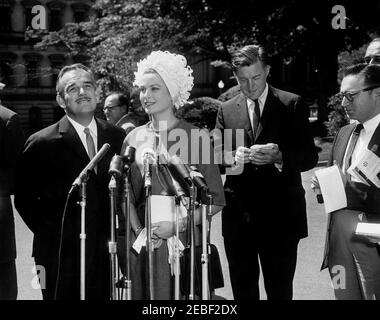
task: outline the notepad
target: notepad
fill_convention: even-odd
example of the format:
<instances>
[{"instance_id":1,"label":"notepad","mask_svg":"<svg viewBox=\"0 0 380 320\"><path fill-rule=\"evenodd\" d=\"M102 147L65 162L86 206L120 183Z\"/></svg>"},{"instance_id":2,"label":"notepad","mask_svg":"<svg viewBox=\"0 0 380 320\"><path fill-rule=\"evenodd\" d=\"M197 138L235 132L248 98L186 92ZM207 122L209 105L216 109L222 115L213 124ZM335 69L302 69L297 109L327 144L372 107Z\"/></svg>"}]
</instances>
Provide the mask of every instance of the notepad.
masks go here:
<instances>
[{"instance_id":1,"label":"notepad","mask_svg":"<svg viewBox=\"0 0 380 320\"><path fill-rule=\"evenodd\" d=\"M379 237L379 242L380 240L380 224L378 223L358 223L354 234L366 236Z\"/></svg>"},{"instance_id":2,"label":"notepad","mask_svg":"<svg viewBox=\"0 0 380 320\"><path fill-rule=\"evenodd\" d=\"M339 169L337 165L333 165L333 166L326 168L321 169L316 171L315 173L318 179L322 195L324 200L324 204L326 213L328 213L347 207L347 199L342 178Z\"/></svg>"},{"instance_id":3,"label":"notepad","mask_svg":"<svg viewBox=\"0 0 380 320\"><path fill-rule=\"evenodd\" d=\"M162 221L166 221L175 222L176 220L175 214L176 210L175 201L175 196L170 196L152 195L150 200L151 204L151 219L152 223L154 223ZM183 218L187 216L187 210L181 203L179 213L179 219Z\"/></svg>"}]
</instances>

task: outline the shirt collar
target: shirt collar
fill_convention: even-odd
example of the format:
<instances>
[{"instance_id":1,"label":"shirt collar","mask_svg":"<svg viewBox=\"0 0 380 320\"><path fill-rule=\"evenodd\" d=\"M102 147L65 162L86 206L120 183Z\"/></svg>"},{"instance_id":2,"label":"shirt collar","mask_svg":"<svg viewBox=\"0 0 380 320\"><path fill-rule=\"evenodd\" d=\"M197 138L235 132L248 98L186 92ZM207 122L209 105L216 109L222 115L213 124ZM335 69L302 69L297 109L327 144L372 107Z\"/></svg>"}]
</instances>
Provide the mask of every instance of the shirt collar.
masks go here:
<instances>
[{"instance_id":1,"label":"shirt collar","mask_svg":"<svg viewBox=\"0 0 380 320\"><path fill-rule=\"evenodd\" d=\"M75 129L79 135L83 134L84 130L86 127L77 122L68 116L67 117L68 119ZM92 119L90 123L87 127L89 128L91 135L94 135L92 136L97 137L97 129L96 122L94 117L92 117Z\"/></svg>"},{"instance_id":2,"label":"shirt collar","mask_svg":"<svg viewBox=\"0 0 380 320\"><path fill-rule=\"evenodd\" d=\"M262 111L262 109L265 104L267 98L269 87L267 82L265 86L265 87L261 95L260 95L258 99L260 108ZM254 105L254 101L247 97L246 99L247 101L247 106Z\"/></svg>"},{"instance_id":3,"label":"shirt collar","mask_svg":"<svg viewBox=\"0 0 380 320\"><path fill-rule=\"evenodd\" d=\"M380 122L380 113L374 117L364 122L363 125L366 133L368 133L374 131L378 126Z\"/></svg>"}]
</instances>

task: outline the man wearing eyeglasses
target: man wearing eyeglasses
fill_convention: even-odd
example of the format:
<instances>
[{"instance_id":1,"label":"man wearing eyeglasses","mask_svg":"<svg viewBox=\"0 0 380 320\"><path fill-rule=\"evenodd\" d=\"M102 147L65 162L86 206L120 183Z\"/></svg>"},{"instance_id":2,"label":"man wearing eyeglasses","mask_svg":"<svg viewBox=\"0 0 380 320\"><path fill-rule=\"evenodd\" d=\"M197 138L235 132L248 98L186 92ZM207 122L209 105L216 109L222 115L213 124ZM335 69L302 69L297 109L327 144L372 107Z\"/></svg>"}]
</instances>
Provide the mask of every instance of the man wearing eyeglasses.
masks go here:
<instances>
[{"instance_id":1,"label":"man wearing eyeglasses","mask_svg":"<svg viewBox=\"0 0 380 320\"><path fill-rule=\"evenodd\" d=\"M364 61L369 64L380 64L380 38L376 38L372 40L368 46L365 54Z\"/></svg>"},{"instance_id":2,"label":"man wearing eyeglasses","mask_svg":"<svg viewBox=\"0 0 380 320\"><path fill-rule=\"evenodd\" d=\"M347 207L343 209L332 212L329 217L324 259L322 269L328 267L334 286L335 297L342 300L380 299L380 259L377 249L377 244L380 240L354 235L358 222L380 223L380 189L365 184L347 171L351 164L361 157L367 149L374 151L380 157L379 151L377 147L380 143L380 66L373 64L359 64L350 67L345 70L340 90L343 97L342 105L351 119L357 120L357 123L350 124L341 128L335 139L330 160L330 165L336 163L341 170L347 199ZM339 281L335 280L340 277Z\"/></svg>"},{"instance_id":3,"label":"man wearing eyeglasses","mask_svg":"<svg viewBox=\"0 0 380 320\"><path fill-rule=\"evenodd\" d=\"M113 92L109 94L105 100L103 111L105 115L107 120L111 123L124 129L127 134L137 126L138 126L138 122L131 117L128 113L130 104L129 99L129 94L125 94L118 92Z\"/></svg>"},{"instance_id":4,"label":"man wearing eyeglasses","mask_svg":"<svg viewBox=\"0 0 380 320\"><path fill-rule=\"evenodd\" d=\"M95 169L89 173L86 186L85 229L85 299L109 300L109 256L107 246L110 236L110 228L108 188L109 179L108 170L110 161L113 155L120 152L125 133L122 129L94 117L97 101L95 90L96 83L92 71L80 63L63 67L58 76L56 88L57 94L56 99L60 107L65 111L66 115L56 123L30 136L26 143L18 166L16 182L15 201L16 208L27 225L34 234L33 253L41 284L43 299L79 299L81 286L80 263L81 208L78 204L81 200L80 193L76 189L68 199L68 193L75 179L106 142L112 147L98 163ZM66 207L65 218L63 221L63 212Z\"/></svg>"}]
</instances>

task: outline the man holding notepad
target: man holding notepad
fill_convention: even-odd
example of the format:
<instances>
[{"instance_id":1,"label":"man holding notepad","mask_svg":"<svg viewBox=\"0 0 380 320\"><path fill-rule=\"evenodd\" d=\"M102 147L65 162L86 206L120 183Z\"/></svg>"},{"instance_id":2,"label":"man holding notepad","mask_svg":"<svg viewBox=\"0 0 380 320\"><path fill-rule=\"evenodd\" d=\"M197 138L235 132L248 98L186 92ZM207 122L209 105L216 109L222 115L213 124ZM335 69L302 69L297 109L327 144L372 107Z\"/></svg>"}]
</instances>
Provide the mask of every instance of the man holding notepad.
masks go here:
<instances>
[{"instance_id":1,"label":"man holding notepad","mask_svg":"<svg viewBox=\"0 0 380 320\"><path fill-rule=\"evenodd\" d=\"M234 74L240 86L241 93L222 104L218 111L215 132L224 132L224 167L227 175L224 186L226 205L222 213L222 228L234 299L239 300L256 300L260 299L259 284L259 275L262 270L267 300L290 300L293 296L293 281L297 260L297 251L299 240L307 236L306 205L300 172L309 170L315 166L318 156L311 133L307 115L308 109L300 96L275 88L267 83L270 67L264 47L249 44L233 53L231 59ZM226 154L234 155L234 161L228 162ZM223 140L216 134L213 141ZM225 137L231 137L231 145Z\"/></svg>"},{"instance_id":2,"label":"man holding notepad","mask_svg":"<svg viewBox=\"0 0 380 320\"><path fill-rule=\"evenodd\" d=\"M326 204L326 212L332 211L329 217L324 259L322 269L328 267L333 284L336 298L343 300L355 300L360 299L369 300L380 299L380 258L377 244L380 240L380 236L376 236L376 224L380 222L380 190L375 183L375 175L364 174L360 168L364 170L367 166L374 167L380 162L380 153L377 147L380 143L380 65L360 64L346 68L340 90L343 97L342 105L345 109L348 116L357 121L341 128L335 139L332 149L330 164L334 164L341 174L342 191L346 201L343 205L332 210L327 210L330 195L324 192L321 178L320 185ZM340 197L336 192L332 196Z\"/></svg>"}]
</instances>

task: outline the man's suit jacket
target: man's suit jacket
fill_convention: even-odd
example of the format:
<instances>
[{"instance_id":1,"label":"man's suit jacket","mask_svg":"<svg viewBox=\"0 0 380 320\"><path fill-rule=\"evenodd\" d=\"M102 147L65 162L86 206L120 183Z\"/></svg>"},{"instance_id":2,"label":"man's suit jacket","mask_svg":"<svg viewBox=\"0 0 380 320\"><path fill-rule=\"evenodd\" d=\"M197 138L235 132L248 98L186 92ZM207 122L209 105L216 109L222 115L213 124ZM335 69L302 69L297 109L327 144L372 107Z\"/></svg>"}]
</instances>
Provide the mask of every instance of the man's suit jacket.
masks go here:
<instances>
[{"instance_id":1,"label":"man's suit jacket","mask_svg":"<svg viewBox=\"0 0 380 320\"><path fill-rule=\"evenodd\" d=\"M18 115L12 111L0 105L0 263L3 262L12 260L16 258L16 249L13 212L11 200L10 196L14 193L14 177L17 159L21 152L24 142L24 135L20 125Z\"/></svg>"},{"instance_id":2,"label":"man's suit jacket","mask_svg":"<svg viewBox=\"0 0 380 320\"><path fill-rule=\"evenodd\" d=\"M366 213L369 222L380 222L380 189L373 187L369 187L363 184L350 181L346 173L343 178L347 200L347 209L362 211ZM344 156L352 133L356 126L356 124L350 124L341 128L337 134L334 140L328 165L329 166L337 164L339 168L343 167ZM322 265L322 269L326 268L328 264L329 238L330 238L330 223L331 213L328 219L324 256ZM367 147L369 150L373 149L375 145L380 146L380 124L376 129ZM376 147L375 153L380 157L380 148Z\"/></svg>"},{"instance_id":3,"label":"man's suit jacket","mask_svg":"<svg viewBox=\"0 0 380 320\"><path fill-rule=\"evenodd\" d=\"M70 187L75 179L90 160L86 151L77 133L65 115L60 121L32 135L27 141L19 163L19 173L16 181L15 204L16 208L27 225L34 234L33 251L33 256L41 260L56 260L60 236L61 222L65 203ZM110 219L108 183L110 179L108 172L110 160L114 154L119 154L125 134L123 130L100 119L96 119L98 131L98 151L105 142L110 144L111 148L97 165L97 174L91 173L87 182L86 218L86 270L94 264L107 263L107 243L110 238ZM67 208L63 233L62 262L63 266L61 272L65 274L65 268L72 271L73 265L78 268L80 242L79 238L80 230L80 207L77 203L80 199L79 192L74 192L70 198ZM102 251L106 261L93 261L98 251Z\"/></svg>"},{"instance_id":4,"label":"man's suit jacket","mask_svg":"<svg viewBox=\"0 0 380 320\"><path fill-rule=\"evenodd\" d=\"M223 234L239 235L239 226L233 221L240 218L253 221L259 228L265 232L288 236L296 238L307 237L306 206L300 172L313 168L317 162L318 156L309 127L307 107L297 95L269 86L268 94L261 117L258 134L254 137L247 109L246 97L241 94L224 103L219 109L216 124L216 129L231 129L232 139L231 151L235 152L238 146L236 142L237 129L244 129L243 134L244 146L249 147L254 144L277 143L284 159L281 173L273 164L269 165L257 166L250 163L244 165L244 171L238 175L226 175L225 190L227 206L223 209ZM230 147L224 144L225 152ZM216 136L216 144L220 137Z\"/></svg>"}]
</instances>

